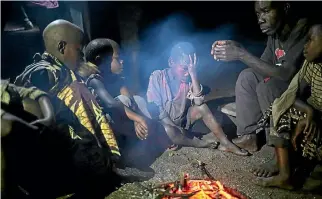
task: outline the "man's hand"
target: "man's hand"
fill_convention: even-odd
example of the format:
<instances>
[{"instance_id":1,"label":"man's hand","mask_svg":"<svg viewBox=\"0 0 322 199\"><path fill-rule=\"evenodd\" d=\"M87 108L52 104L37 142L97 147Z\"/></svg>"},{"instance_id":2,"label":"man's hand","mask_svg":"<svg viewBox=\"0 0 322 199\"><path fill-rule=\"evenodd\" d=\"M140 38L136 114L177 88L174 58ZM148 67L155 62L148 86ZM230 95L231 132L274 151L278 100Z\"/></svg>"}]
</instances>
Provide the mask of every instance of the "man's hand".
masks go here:
<instances>
[{"instance_id":1,"label":"man's hand","mask_svg":"<svg viewBox=\"0 0 322 199\"><path fill-rule=\"evenodd\" d=\"M147 138L148 134L148 125L145 119L143 118L142 118L139 120L134 122L135 129L137 137L142 140L145 140Z\"/></svg>"},{"instance_id":2,"label":"man's hand","mask_svg":"<svg viewBox=\"0 0 322 199\"><path fill-rule=\"evenodd\" d=\"M194 76L196 75L197 61L197 57L195 52L193 55L194 56L189 55L189 59L190 63L188 65L188 71L190 75L190 76Z\"/></svg>"},{"instance_id":3,"label":"man's hand","mask_svg":"<svg viewBox=\"0 0 322 199\"><path fill-rule=\"evenodd\" d=\"M237 42L229 40L222 40L220 41L216 41L213 43L211 51L211 55L213 55L214 59L218 61L230 61L239 60L241 57L243 53L244 49L241 44L240 44Z\"/></svg>"}]
</instances>

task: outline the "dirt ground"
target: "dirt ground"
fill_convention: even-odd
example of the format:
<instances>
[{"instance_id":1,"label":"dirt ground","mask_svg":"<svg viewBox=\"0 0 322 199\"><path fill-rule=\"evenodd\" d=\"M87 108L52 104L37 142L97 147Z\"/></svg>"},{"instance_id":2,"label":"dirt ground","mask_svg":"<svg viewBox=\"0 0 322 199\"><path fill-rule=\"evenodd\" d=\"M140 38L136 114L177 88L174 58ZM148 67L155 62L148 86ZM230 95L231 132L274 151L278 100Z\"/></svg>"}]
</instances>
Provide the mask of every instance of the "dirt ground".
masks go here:
<instances>
[{"instance_id":1,"label":"dirt ground","mask_svg":"<svg viewBox=\"0 0 322 199\"><path fill-rule=\"evenodd\" d=\"M203 174L199 168L196 168L194 163L198 160L203 162L206 164L206 168L214 178L220 181L225 185L238 190L252 199L315 199L322 198L322 196L304 193L302 192L292 192L275 188L264 188L253 184L254 178L250 171L254 166L259 165L273 158L273 148L266 146L264 146L261 150L248 157L241 157L233 154L211 149L201 149L186 147L174 152L164 152L151 166L155 172L155 177L141 184L146 185L157 183L178 180L180 175L183 172L189 173L191 178L204 178ZM106 199L121 199L129 198L129 192L133 199L134 198L152 199L154 197L149 197L143 193L140 193L141 187L136 183L131 183L123 186L118 190L106 197ZM225 132L233 132L235 126L228 118L216 111L214 111L216 117L224 128ZM212 110L219 105L217 103L210 103L209 106Z\"/></svg>"},{"instance_id":2,"label":"dirt ground","mask_svg":"<svg viewBox=\"0 0 322 199\"><path fill-rule=\"evenodd\" d=\"M252 199L317 199L322 197L318 195L308 194L301 192L292 192L275 188L264 188L253 184L254 179L253 175L249 172L251 168L272 159L273 155L273 148L265 146L258 152L249 157L242 157L216 150L207 149L183 148L175 152L164 152L151 166L155 172L155 176L151 179L140 184L146 185L177 180L182 172L190 173L190 177L202 178L203 174L199 168L195 168L192 164L198 160L204 162L207 169L215 179L219 180L225 185L234 188L243 193ZM212 81L221 82L213 87L210 98L227 97L234 96L234 88L238 73L236 71L227 76L220 75ZM137 183L131 183L123 186L118 190L106 197L106 199L118 199L135 198L152 199L153 197L142 191L142 187ZM222 98L208 102L209 107L214 113L217 119L222 125L226 133L229 132L228 135L235 131L235 125L224 115L217 112L218 106L234 99Z\"/></svg>"},{"instance_id":3,"label":"dirt ground","mask_svg":"<svg viewBox=\"0 0 322 199\"><path fill-rule=\"evenodd\" d=\"M189 173L191 177L203 177L200 169L194 167L192 163L196 160L199 160L207 164L206 167L209 172L218 180L228 186L236 189L253 199L315 199L322 198L322 196L297 192L292 192L279 189L265 188L252 184L253 179L252 175L248 170L255 165L260 164L272 158L272 149L269 147L264 147L262 150L249 157L241 157L228 153L224 153L217 150L205 149L183 148L175 152L166 152L156 160L152 166L156 173L154 177L147 182L141 183L143 184L165 182L177 180L181 172L185 172ZM150 198L146 195L142 195L136 190L140 190L136 182L135 183L127 184L106 198L107 199L115 199L130 198L129 193L134 197L131 198Z\"/></svg>"}]
</instances>

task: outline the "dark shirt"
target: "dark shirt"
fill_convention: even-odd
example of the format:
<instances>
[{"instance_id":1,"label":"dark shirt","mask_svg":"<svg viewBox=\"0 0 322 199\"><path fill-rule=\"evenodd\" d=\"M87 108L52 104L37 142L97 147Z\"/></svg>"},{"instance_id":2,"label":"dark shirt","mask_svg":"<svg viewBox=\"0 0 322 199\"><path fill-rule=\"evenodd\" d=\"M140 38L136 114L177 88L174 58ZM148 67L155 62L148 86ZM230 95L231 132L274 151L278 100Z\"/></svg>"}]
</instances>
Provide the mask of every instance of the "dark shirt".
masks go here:
<instances>
[{"instance_id":1,"label":"dark shirt","mask_svg":"<svg viewBox=\"0 0 322 199\"><path fill-rule=\"evenodd\" d=\"M282 34L286 37L282 42L281 37L277 35L269 36L268 38L267 45L261 57L262 60L268 63L272 64L276 66L280 66L287 61L289 67L293 67L298 71L301 67L304 60L303 51L304 46L307 39L307 34L309 30L309 25L306 19L300 19L295 26L290 32Z\"/></svg>"}]
</instances>

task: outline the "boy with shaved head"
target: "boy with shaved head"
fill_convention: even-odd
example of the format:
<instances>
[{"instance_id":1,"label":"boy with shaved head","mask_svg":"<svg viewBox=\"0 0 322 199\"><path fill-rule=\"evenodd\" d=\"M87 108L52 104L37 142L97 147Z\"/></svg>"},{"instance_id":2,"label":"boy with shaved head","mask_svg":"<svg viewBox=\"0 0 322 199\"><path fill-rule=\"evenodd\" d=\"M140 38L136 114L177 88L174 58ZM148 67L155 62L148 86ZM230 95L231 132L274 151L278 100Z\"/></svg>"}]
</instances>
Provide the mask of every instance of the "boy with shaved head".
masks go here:
<instances>
[{"instance_id":1,"label":"boy with shaved head","mask_svg":"<svg viewBox=\"0 0 322 199\"><path fill-rule=\"evenodd\" d=\"M148 103L149 102L157 106L159 110L158 118L165 127L167 133L173 142L175 144L183 146L204 147L211 147L213 142L193 138L193 139L188 138L186 132L190 130L195 121L202 119L205 124L210 130L220 141L219 149L225 151L231 152L240 155L248 155L247 151L242 150L229 141L218 123L206 104L204 102L204 97L203 86L200 84L196 74L197 66L197 59L196 52L192 44L187 42L179 42L172 48L169 63L170 68L163 70L158 70L153 72L150 78L147 94Z\"/></svg>"},{"instance_id":2,"label":"boy with shaved head","mask_svg":"<svg viewBox=\"0 0 322 199\"><path fill-rule=\"evenodd\" d=\"M24 72L16 78L15 84L26 87L34 86L46 92L52 97L52 101L56 112L56 120L59 127L64 128L61 130L69 131L71 138L76 140L88 149L81 152L79 157L75 158L76 163L80 170L80 176L89 176L96 175L96 178L106 178L105 173L111 169L110 157L117 162L120 156L119 149L113 133L100 107L93 96L77 74L73 72L78 68L83 56L82 51L83 31L75 25L65 20L57 20L50 23L45 29L43 33L43 37L46 50L42 55L36 54L34 63L26 68ZM89 158L97 157L92 160L85 160L84 157ZM94 172L89 175L85 174L90 171ZM87 180L88 184L92 180ZM90 186L95 186L91 182Z\"/></svg>"}]
</instances>

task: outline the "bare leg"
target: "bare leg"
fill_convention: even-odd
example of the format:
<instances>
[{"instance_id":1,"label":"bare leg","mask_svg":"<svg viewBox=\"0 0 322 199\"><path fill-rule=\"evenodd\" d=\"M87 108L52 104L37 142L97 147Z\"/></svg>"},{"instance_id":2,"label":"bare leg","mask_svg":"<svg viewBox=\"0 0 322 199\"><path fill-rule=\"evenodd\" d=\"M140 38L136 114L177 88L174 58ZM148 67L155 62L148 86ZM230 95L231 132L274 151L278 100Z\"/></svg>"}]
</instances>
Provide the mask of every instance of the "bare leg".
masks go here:
<instances>
[{"instance_id":1,"label":"bare leg","mask_svg":"<svg viewBox=\"0 0 322 199\"><path fill-rule=\"evenodd\" d=\"M190 147L203 148L208 148L212 146L215 142L213 143L202 140L199 139L195 137L193 138L189 138L184 135L179 128L168 125L163 125L165 129L165 131L172 143L182 146Z\"/></svg>"},{"instance_id":2,"label":"bare leg","mask_svg":"<svg viewBox=\"0 0 322 199\"><path fill-rule=\"evenodd\" d=\"M264 177L258 177L256 182L255 183L261 186L272 187L277 187L285 189L293 189L293 187L290 183L289 181L290 175L290 170L289 153L287 148L280 148L276 147L275 150L277 156L277 160L279 169L279 174L275 176L266 178Z\"/></svg>"},{"instance_id":3,"label":"bare leg","mask_svg":"<svg viewBox=\"0 0 322 199\"><path fill-rule=\"evenodd\" d=\"M202 104L204 105L191 107L193 109L190 111L192 120L196 121L194 120L202 119L205 124L214 134L219 140L220 144L218 149L224 151L235 153L235 154L244 156L248 155L248 152L244 150L239 148L231 142L228 140L221 127L218 123L206 104Z\"/></svg>"}]
</instances>

